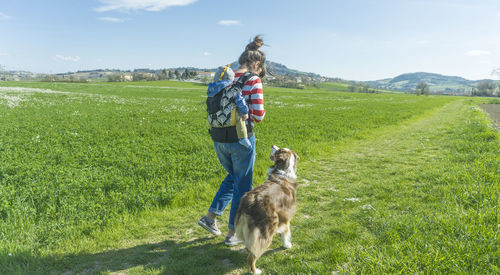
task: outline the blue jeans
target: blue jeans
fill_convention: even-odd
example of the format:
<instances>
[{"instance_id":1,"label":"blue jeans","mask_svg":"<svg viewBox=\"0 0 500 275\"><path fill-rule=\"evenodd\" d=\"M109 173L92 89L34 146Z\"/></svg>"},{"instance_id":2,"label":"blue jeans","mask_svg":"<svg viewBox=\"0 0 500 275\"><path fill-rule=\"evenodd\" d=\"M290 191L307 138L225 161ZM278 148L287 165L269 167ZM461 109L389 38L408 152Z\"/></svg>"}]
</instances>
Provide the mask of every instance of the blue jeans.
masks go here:
<instances>
[{"instance_id":1,"label":"blue jeans","mask_svg":"<svg viewBox=\"0 0 500 275\"><path fill-rule=\"evenodd\" d=\"M231 200L232 200L230 211L228 227L229 229L234 230L234 221L241 197L247 192L252 190L253 180L253 170L255 159L255 136L253 136L249 139L252 145L252 149L249 149L238 143L224 143L214 142L215 150L220 162L228 174L222 182L215 196L209 209L210 212L220 216Z\"/></svg>"}]
</instances>

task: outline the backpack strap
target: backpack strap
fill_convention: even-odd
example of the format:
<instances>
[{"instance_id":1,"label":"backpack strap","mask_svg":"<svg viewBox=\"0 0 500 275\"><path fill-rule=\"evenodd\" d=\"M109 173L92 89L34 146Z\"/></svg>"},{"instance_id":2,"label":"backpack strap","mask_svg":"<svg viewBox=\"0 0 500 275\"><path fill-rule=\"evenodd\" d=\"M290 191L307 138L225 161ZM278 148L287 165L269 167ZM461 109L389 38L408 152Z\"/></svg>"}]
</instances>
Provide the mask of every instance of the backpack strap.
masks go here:
<instances>
[{"instance_id":1,"label":"backpack strap","mask_svg":"<svg viewBox=\"0 0 500 275\"><path fill-rule=\"evenodd\" d=\"M243 88L248 80L249 79L254 76L257 76L257 74L247 71L239 78L236 84L239 85L240 89L244 89ZM251 94L249 94L249 99L248 106L250 110L251 108ZM250 119L251 119L250 115L249 118Z\"/></svg>"},{"instance_id":2,"label":"backpack strap","mask_svg":"<svg viewBox=\"0 0 500 275\"><path fill-rule=\"evenodd\" d=\"M237 84L238 84L241 89L242 89L247 81L252 77L257 75L257 74L250 72L247 71L240 77L236 83Z\"/></svg>"},{"instance_id":3,"label":"backpack strap","mask_svg":"<svg viewBox=\"0 0 500 275\"><path fill-rule=\"evenodd\" d=\"M248 80L249 79L254 76L258 76L255 73L247 71L238 79L237 84L242 90L245 85L245 84ZM251 94L248 94L249 98L247 104L249 108L249 117L247 121L247 130L249 133L253 132L253 128L251 120L252 118L252 109Z\"/></svg>"}]
</instances>

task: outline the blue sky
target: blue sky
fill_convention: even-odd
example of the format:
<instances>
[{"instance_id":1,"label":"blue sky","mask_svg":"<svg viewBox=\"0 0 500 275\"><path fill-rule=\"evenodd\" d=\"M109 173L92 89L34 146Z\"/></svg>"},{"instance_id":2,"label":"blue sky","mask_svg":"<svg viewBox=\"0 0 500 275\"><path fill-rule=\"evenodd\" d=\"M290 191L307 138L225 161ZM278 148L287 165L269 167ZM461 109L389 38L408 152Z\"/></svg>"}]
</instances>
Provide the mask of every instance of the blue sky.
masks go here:
<instances>
[{"instance_id":1,"label":"blue sky","mask_svg":"<svg viewBox=\"0 0 500 275\"><path fill-rule=\"evenodd\" d=\"M366 0L342 1L257 0L249 1L195 0L56 0L33 1L21 0L0 0L0 64L7 69L52 73L103 68L133 69L138 68L164 68L182 66L210 68L236 60L246 44L256 34L262 34L268 47L263 48L269 59L295 69L353 80L371 80L392 77L402 73L422 71L461 76L470 79L493 78L491 71L500 67L500 0L430 0L370 1Z\"/></svg>"}]
</instances>

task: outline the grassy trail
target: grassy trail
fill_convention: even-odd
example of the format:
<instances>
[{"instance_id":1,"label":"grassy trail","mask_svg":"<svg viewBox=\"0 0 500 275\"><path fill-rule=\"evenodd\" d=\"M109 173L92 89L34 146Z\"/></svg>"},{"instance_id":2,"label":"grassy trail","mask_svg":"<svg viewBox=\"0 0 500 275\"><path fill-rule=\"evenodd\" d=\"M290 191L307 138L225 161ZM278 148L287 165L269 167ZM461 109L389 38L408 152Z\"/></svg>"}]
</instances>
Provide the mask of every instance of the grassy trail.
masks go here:
<instances>
[{"instance_id":1,"label":"grassy trail","mask_svg":"<svg viewBox=\"0 0 500 275\"><path fill-rule=\"evenodd\" d=\"M371 138L340 147L336 152L314 163L305 164L303 175L307 184L303 191L303 200L317 203L306 203L301 206L302 219L297 219L297 231L306 231L310 228L317 228L303 238L302 261L307 263L307 267L296 270L303 272L328 272L332 270L348 273L370 273L459 272L498 271L498 229L499 215L496 207L499 201L498 152L499 148L498 137L494 146L495 150L478 152L480 131L473 133L482 116L474 107L460 102L453 102L423 118L398 127L390 127L376 133ZM496 135L493 129L487 129L490 138ZM478 142L468 148L467 142ZM484 169L483 165L492 165L491 169ZM277 271L280 263L274 262Z\"/></svg>"},{"instance_id":2,"label":"grassy trail","mask_svg":"<svg viewBox=\"0 0 500 275\"><path fill-rule=\"evenodd\" d=\"M273 274L312 273L328 274L337 273L400 273L429 272L459 273L468 272L492 273L500 271L498 253L499 196L498 157L499 144L498 133L486 126L485 116L462 99L399 125L377 130L368 138L349 141L329 149L319 158L313 161L299 163L298 211L292 223L292 250L280 250L279 237L275 238L270 251L259 260L258 266L266 272ZM18 272L83 273L182 274L238 274L246 272L246 254L240 251L241 247L230 249L224 246L222 237L212 237L196 225L196 221L205 211L209 201L200 201L191 207L183 209L160 209L124 216L102 231L94 233L87 239L75 240L58 249L42 252L38 255L21 255L29 264L11 269ZM222 230L227 223L227 212L218 223Z\"/></svg>"}]
</instances>

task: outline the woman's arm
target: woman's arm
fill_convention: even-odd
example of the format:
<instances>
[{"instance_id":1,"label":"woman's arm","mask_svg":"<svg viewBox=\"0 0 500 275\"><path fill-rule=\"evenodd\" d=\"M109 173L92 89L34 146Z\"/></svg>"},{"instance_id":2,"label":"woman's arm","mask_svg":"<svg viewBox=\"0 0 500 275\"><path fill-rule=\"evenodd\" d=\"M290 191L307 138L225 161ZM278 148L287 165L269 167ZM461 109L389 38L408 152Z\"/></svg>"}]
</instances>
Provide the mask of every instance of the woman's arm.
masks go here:
<instances>
[{"instance_id":1,"label":"woman's arm","mask_svg":"<svg viewBox=\"0 0 500 275\"><path fill-rule=\"evenodd\" d=\"M246 83L242 90L243 95L248 102L250 100L249 109L250 107L251 120L255 122L261 122L264 118L265 114L264 103L264 99L261 79L257 76L252 76Z\"/></svg>"}]
</instances>

